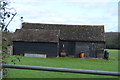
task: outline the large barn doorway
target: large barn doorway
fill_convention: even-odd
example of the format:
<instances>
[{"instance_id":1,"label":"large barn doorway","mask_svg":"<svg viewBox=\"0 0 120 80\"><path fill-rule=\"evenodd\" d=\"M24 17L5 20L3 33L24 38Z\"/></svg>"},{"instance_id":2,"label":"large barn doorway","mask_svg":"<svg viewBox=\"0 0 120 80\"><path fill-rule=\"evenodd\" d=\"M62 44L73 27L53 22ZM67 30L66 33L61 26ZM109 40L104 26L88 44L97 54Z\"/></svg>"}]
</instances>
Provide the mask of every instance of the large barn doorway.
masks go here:
<instances>
[{"instance_id":1,"label":"large barn doorway","mask_svg":"<svg viewBox=\"0 0 120 80\"><path fill-rule=\"evenodd\" d=\"M90 57L92 57L97 58L96 47L95 43L91 43L90 46Z\"/></svg>"},{"instance_id":2,"label":"large barn doorway","mask_svg":"<svg viewBox=\"0 0 120 80\"><path fill-rule=\"evenodd\" d=\"M75 42L65 41L60 41L59 46L59 55L63 50L66 54L66 56L74 56L75 52Z\"/></svg>"}]
</instances>

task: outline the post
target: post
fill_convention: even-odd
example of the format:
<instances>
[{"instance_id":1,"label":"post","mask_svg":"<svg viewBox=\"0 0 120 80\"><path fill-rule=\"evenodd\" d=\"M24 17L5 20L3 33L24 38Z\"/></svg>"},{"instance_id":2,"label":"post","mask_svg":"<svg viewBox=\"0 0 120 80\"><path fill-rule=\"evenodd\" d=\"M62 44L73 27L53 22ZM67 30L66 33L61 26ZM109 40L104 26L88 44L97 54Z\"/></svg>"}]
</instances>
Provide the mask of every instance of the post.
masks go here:
<instances>
[{"instance_id":1,"label":"post","mask_svg":"<svg viewBox=\"0 0 120 80\"><path fill-rule=\"evenodd\" d=\"M2 80L2 31L0 29L0 80Z\"/></svg>"}]
</instances>

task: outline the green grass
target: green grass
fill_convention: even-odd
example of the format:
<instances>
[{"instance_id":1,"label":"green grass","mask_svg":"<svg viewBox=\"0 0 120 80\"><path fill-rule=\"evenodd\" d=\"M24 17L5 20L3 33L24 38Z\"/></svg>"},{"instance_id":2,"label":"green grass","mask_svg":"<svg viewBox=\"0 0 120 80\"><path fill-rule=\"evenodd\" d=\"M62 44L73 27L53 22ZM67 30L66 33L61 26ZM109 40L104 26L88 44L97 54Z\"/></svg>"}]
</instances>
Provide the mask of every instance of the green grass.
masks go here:
<instances>
[{"instance_id":1,"label":"green grass","mask_svg":"<svg viewBox=\"0 0 120 80\"><path fill-rule=\"evenodd\" d=\"M77 69L83 69L94 70L111 71L117 72L118 70L118 50L109 50L110 52L110 59L108 60L90 60L75 58L66 57L64 58L44 58L28 57L23 57L21 58L21 62L17 61L16 62L17 65L22 65L39 66L56 67L68 68ZM84 74L69 73L59 72L53 72L43 71L27 70L13 69L9 69L9 73L8 78L117 78L113 76L98 75ZM11 57L6 59L6 60L8 63L13 64L11 61L13 59L15 59L15 56L9 56Z\"/></svg>"}]
</instances>

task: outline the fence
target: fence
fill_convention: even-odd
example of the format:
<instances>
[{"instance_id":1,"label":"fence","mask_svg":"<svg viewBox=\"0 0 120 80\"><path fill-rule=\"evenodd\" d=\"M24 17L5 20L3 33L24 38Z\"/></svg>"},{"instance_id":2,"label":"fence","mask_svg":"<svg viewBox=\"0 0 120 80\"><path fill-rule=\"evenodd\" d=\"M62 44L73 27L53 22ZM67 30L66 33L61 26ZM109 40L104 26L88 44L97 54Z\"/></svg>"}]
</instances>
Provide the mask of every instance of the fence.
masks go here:
<instances>
[{"instance_id":1,"label":"fence","mask_svg":"<svg viewBox=\"0 0 120 80\"><path fill-rule=\"evenodd\" d=\"M76 69L62 68L48 67L34 66L18 65L8 64L2 64L3 68L8 68L21 69L35 70L49 71L60 72L76 73L89 74L101 75L105 75L116 76L120 76L120 72L117 72L105 71L91 70L80 69Z\"/></svg>"}]
</instances>

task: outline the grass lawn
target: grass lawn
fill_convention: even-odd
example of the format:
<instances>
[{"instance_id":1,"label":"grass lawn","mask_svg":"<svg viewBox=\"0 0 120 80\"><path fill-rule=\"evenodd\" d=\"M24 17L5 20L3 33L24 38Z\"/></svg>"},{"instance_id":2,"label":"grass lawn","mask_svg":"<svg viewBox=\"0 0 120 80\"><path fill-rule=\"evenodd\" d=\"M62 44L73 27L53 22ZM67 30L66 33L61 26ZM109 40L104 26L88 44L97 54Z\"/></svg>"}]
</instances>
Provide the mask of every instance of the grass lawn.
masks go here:
<instances>
[{"instance_id":1,"label":"grass lawn","mask_svg":"<svg viewBox=\"0 0 120 80\"><path fill-rule=\"evenodd\" d=\"M83 69L94 70L111 71L118 72L118 50L109 50L110 52L110 59L108 60L90 60L75 58L66 57L62 58L45 58L29 57L23 57L21 58L21 62L17 61L16 60L16 65L22 65L39 66L56 67L68 68L77 69ZM14 69L9 69L8 79L9 78L116 78L115 76L111 76L99 75L83 74L70 73L58 72L54 72L42 71L30 70ZM14 64L10 61L13 59L15 59L15 56L11 56L5 60L10 64Z\"/></svg>"}]
</instances>

